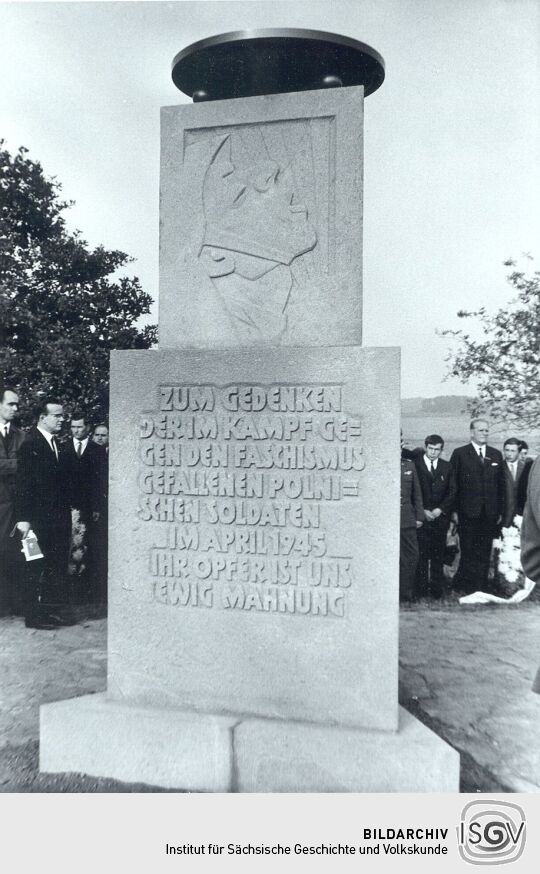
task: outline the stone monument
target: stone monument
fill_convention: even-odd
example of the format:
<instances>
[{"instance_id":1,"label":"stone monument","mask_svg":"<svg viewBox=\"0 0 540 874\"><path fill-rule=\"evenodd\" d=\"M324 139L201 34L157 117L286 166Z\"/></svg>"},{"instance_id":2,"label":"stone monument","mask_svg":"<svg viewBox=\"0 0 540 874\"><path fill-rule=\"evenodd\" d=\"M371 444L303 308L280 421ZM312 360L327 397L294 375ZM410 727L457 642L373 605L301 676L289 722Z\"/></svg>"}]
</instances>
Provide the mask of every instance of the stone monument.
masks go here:
<instances>
[{"instance_id":1,"label":"stone monument","mask_svg":"<svg viewBox=\"0 0 540 874\"><path fill-rule=\"evenodd\" d=\"M174 60L173 78L196 102L162 109L160 300L160 351L113 352L111 364L111 441L108 692L44 706L41 710L41 770L74 771L184 790L221 791L457 791L459 755L398 705L399 401L399 349L361 347L362 168L363 100L384 80L383 60L370 48L351 39L308 31L266 31L219 36L187 48Z\"/></svg>"}]
</instances>

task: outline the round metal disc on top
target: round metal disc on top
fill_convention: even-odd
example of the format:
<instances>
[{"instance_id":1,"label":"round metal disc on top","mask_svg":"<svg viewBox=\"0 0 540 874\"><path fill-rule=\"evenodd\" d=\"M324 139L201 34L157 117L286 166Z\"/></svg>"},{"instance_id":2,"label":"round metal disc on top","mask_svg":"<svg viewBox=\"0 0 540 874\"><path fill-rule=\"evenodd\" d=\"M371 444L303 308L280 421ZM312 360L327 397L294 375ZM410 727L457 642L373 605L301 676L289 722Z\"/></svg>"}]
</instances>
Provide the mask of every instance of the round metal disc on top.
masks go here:
<instances>
[{"instance_id":1,"label":"round metal disc on top","mask_svg":"<svg viewBox=\"0 0 540 874\"><path fill-rule=\"evenodd\" d=\"M276 29L225 33L196 42L182 50L174 59L172 67L172 78L177 87L195 100L215 100L343 86L364 85L366 96L374 92L384 81L384 60L373 48L349 37L317 31L289 29Z\"/></svg>"}]
</instances>

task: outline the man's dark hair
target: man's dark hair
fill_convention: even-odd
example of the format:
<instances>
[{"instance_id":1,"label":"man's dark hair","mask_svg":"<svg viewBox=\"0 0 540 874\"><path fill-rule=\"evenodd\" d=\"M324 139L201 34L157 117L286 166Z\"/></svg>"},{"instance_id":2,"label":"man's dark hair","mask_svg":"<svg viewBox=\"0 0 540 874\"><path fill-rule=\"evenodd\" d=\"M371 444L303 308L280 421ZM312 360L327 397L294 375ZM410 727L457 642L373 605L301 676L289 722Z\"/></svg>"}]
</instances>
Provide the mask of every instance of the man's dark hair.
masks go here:
<instances>
[{"instance_id":1,"label":"man's dark hair","mask_svg":"<svg viewBox=\"0 0 540 874\"><path fill-rule=\"evenodd\" d=\"M518 438L512 437L510 438L509 438L504 441L503 448L509 445L516 445L519 450L522 446L522 440L521 442Z\"/></svg>"},{"instance_id":2,"label":"man's dark hair","mask_svg":"<svg viewBox=\"0 0 540 874\"><path fill-rule=\"evenodd\" d=\"M40 399L37 403L35 407L35 414L37 421L43 415L47 415L48 411L47 407L50 405L56 405L63 406L63 402L58 398L45 396L44 398Z\"/></svg>"},{"instance_id":3,"label":"man's dark hair","mask_svg":"<svg viewBox=\"0 0 540 874\"><path fill-rule=\"evenodd\" d=\"M519 445L520 451L524 449L526 449L528 452L529 447L527 442L523 440L521 440L520 442L519 440Z\"/></svg>"},{"instance_id":4,"label":"man's dark hair","mask_svg":"<svg viewBox=\"0 0 540 874\"><path fill-rule=\"evenodd\" d=\"M96 429L100 427L104 427L108 429L106 430L109 430L109 425L106 423L108 422L99 422L95 424L92 430L92 433L94 433Z\"/></svg>"},{"instance_id":5,"label":"man's dark hair","mask_svg":"<svg viewBox=\"0 0 540 874\"><path fill-rule=\"evenodd\" d=\"M84 421L85 425L88 426L90 425L87 415L84 411L80 410L75 410L70 417L70 422L77 421Z\"/></svg>"},{"instance_id":6,"label":"man's dark hair","mask_svg":"<svg viewBox=\"0 0 540 874\"><path fill-rule=\"evenodd\" d=\"M444 439L439 435L435 434L431 434L426 437L424 443L426 447L429 445L437 445L441 444L444 449Z\"/></svg>"},{"instance_id":7,"label":"man's dark hair","mask_svg":"<svg viewBox=\"0 0 540 874\"><path fill-rule=\"evenodd\" d=\"M11 392L17 394L16 389L11 386L0 381L0 403L4 401L5 395L7 392Z\"/></svg>"}]
</instances>

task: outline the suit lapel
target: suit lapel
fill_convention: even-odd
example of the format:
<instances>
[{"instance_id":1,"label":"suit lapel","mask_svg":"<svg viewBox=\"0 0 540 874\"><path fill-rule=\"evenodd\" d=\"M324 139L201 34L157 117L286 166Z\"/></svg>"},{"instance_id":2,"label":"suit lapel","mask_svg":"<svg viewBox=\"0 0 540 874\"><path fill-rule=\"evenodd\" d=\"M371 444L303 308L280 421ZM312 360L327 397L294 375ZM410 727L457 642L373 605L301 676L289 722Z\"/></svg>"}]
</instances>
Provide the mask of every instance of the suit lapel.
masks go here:
<instances>
[{"instance_id":1,"label":"suit lapel","mask_svg":"<svg viewBox=\"0 0 540 874\"><path fill-rule=\"evenodd\" d=\"M17 451L23 443L26 435L18 429L11 425L9 432L9 437L6 439L0 434L0 455L7 458L10 450Z\"/></svg>"},{"instance_id":2,"label":"suit lapel","mask_svg":"<svg viewBox=\"0 0 540 874\"><path fill-rule=\"evenodd\" d=\"M440 480L444 480L446 471L446 466L444 460L439 459L436 472L436 479Z\"/></svg>"},{"instance_id":3,"label":"suit lapel","mask_svg":"<svg viewBox=\"0 0 540 874\"><path fill-rule=\"evenodd\" d=\"M17 452L24 442L25 442L26 436L25 432L21 431L21 430L17 428L13 430L13 446Z\"/></svg>"},{"instance_id":4,"label":"suit lapel","mask_svg":"<svg viewBox=\"0 0 540 874\"><path fill-rule=\"evenodd\" d=\"M52 447L49 442L40 431L36 427L36 433L41 441L40 445L42 446L42 452L46 458L50 459L54 464L56 466L58 462L56 455Z\"/></svg>"},{"instance_id":5,"label":"suit lapel","mask_svg":"<svg viewBox=\"0 0 540 874\"><path fill-rule=\"evenodd\" d=\"M470 457L472 461L482 469L483 469L485 462L481 461L478 453L472 443L469 443L467 448Z\"/></svg>"}]
</instances>

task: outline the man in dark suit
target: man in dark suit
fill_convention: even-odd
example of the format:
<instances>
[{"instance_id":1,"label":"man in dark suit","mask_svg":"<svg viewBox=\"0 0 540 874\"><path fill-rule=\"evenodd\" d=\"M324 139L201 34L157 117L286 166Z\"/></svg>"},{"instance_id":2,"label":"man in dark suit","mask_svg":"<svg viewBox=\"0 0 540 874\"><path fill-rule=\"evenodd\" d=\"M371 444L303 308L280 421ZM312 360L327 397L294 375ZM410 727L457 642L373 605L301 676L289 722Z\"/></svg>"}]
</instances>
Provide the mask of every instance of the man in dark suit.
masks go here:
<instances>
[{"instance_id":1,"label":"man in dark suit","mask_svg":"<svg viewBox=\"0 0 540 874\"><path fill-rule=\"evenodd\" d=\"M417 530L422 526L424 515L420 486L414 463L402 455L401 460L400 521L400 558L399 581L399 596L401 601L408 601L413 600L416 594L414 584L419 554L418 549Z\"/></svg>"},{"instance_id":2,"label":"man in dark suit","mask_svg":"<svg viewBox=\"0 0 540 874\"><path fill-rule=\"evenodd\" d=\"M98 616L104 616L107 612L108 555L108 468L109 434L108 424L102 422L96 425L91 439L104 450L104 464L102 468L102 482L100 490L100 498L99 519L96 525L96 532L97 548L95 568L96 594L96 600L98 607Z\"/></svg>"},{"instance_id":3,"label":"man in dark suit","mask_svg":"<svg viewBox=\"0 0 540 874\"><path fill-rule=\"evenodd\" d=\"M14 511L15 489L18 455L26 435L13 425L13 421L18 411L19 398L15 391L0 382L0 616L20 612L21 600L17 585L16 573L17 557L16 552L18 541L11 536L16 522Z\"/></svg>"},{"instance_id":4,"label":"man in dark suit","mask_svg":"<svg viewBox=\"0 0 540 874\"><path fill-rule=\"evenodd\" d=\"M72 533L78 533L78 539L82 542L71 552L70 569L78 578L79 588L79 600L86 602L93 602L97 601L96 580L97 553L100 547L97 535L97 527L102 509L103 470L106 464L106 454L103 447L90 440L90 429L87 415L81 411L75 411L71 417L70 426L71 436L65 446L68 469L69 497L72 510ZM75 554L79 554L79 561L75 560Z\"/></svg>"},{"instance_id":5,"label":"man in dark suit","mask_svg":"<svg viewBox=\"0 0 540 874\"><path fill-rule=\"evenodd\" d=\"M419 596L430 595L440 599L444 590L443 564L446 539L451 513L454 508L455 494L454 477L449 463L440 458L444 445L444 439L436 433L425 438L425 452L414 460L421 488L424 511L424 524L418 531L419 559L416 588Z\"/></svg>"},{"instance_id":6,"label":"man in dark suit","mask_svg":"<svg viewBox=\"0 0 540 874\"><path fill-rule=\"evenodd\" d=\"M517 514L523 516L525 505L527 500L528 486L528 482L533 462L533 459L528 457L528 452L529 448L527 442L522 440L520 444L519 459L525 464L517 485L516 502L516 510Z\"/></svg>"},{"instance_id":7,"label":"man in dark suit","mask_svg":"<svg viewBox=\"0 0 540 874\"><path fill-rule=\"evenodd\" d=\"M510 527L516 514L522 515L524 507L518 508L518 496L520 492L519 487L520 481L525 471L526 463L520 459L520 449L521 441L516 438L508 438L503 444L505 483L505 508L502 523L502 527Z\"/></svg>"},{"instance_id":8,"label":"man in dark suit","mask_svg":"<svg viewBox=\"0 0 540 874\"><path fill-rule=\"evenodd\" d=\"M485 419L474 419L470 424L471 442L454 450L450 461L456 484L456 507L458 512L461 553L460 566L455 584L456 588L466 593L471 593L478 590L489 591L488 578L492 541L498 534L504 513L505 483L502 454L496 449L488 445L489 425Z\"/></svg>"},{"instance_id":9,"label":"man in dark suit","mask_svg":"<svg viewBox=\"0 0 540 874\"><path fill-rule=\"evenodd\" d=\"M75 620L70 604L67 582L67 568L71 526L66 457L56 438L60 433L64 419L63 406L57 398L45 398L37 410L37 425L29 433L20 450L15 503L17 527L24 539L32 529L36 535L44 557L28 563L28 574L25 616L27 628L53 629L61 625L74 624Z\"/></svg>"}]
</instances>

